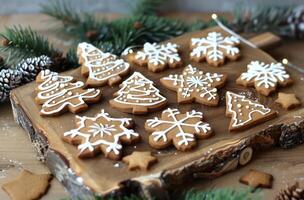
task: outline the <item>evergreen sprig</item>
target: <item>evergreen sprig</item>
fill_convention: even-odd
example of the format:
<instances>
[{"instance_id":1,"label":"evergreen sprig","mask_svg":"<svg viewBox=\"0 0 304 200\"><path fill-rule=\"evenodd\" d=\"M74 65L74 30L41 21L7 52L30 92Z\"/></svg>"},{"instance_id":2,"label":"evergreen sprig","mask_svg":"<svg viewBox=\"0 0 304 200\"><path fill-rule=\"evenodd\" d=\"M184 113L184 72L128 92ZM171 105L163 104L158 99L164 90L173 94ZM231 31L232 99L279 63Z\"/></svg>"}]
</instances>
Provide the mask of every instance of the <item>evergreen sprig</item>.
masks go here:
<instances>
[{"instance_id":1,"label":"evergreen sprig","mask_svg":"<svg viewBox=\"0 0 304 200\"><path fill-rule=\"evenodd\" d=\"M58 50L53 47L46 38L40 35L35 31L34 31L29 27L24 28L20 26L15 26L11 28L6 28L4 32L0 34L3 39L3 43L0 47L0 51L6 54L11 58L10 60L14 59L14 64L25 58L38 56L45 55L51 57L58 54Z\"/></svg>"},{"instance_id":2,"label":"evergreen sprig","mask_svg":"<svg viewBox=\"0 0 304 200\"><path fill-rule=\"evenodd\" d=\"M293 15L294 6L282 6L266 5L254 7L249 8L241 4L234 10L234 20L231 25L235 31L240 32L259 33L267 31L270 31L282 36L289 37L296 37L294 28L288 21L289 17Z\"/></svg>"},{"instance_id":3,"label":"evergreen sprig","mask_svg":"<svg viewBox=\"0 0 304 200\"><path fill-rule=\"evenodd\" d=\"M176 197L172 197L170 198L175 198L178 200L246 200L261 200L262 198L262 194L259 190L252 193L252 189L251 188L247 189L240 189L238 190L230 188L221 188L219 189L215 189L203 191L193 190L194 189L189 190L183 194L179 194L177 198ZM105 198L108 200L143 200L145 199L134 195L130 195L132 196L120 197L111 197ZM95 195L94 200L104 200L104 198ZM69 199L63 199L66 200L71 200ZM81 198L84 200L86 199Z\"/></svg>"},{"instance_id":4,"label":"evergreen sprig","mask_svg":"<svg viewBox=\"0 0 304 200\"><path fill-rule=\"evenodd\" d=\"M185 195L182 199L187 200L224 200L222 199L229 200L258 200L262 198L261 191L257 191L253 194L251 189L247 189L237 190L229 188L222 188L220 189L214 189L205 191L191 190L187 191Z\"/></svg>"},{"instance_id":5,"label":"evergreen sprig","mask_svg":"<svg viewBox=\"0 0 304 200\"><path fill-rule=\"evenodd\" d=\"M136 5L132 10L132 14L135 15L156 15L157 11L159 10L161 6L166 0L138 0L137 4Z\"/></svg>"},{"instance_id":6,"label":"evergreen sprig","mask_svg":"<svg viewBox=\"0 0 304 200\"><path fill-rule=\"evenodd\" d=\"M81 12L81 10L73 4L71 0L52 0L47 3L41 5L41 12L62 23L58 29L58 30L75 38L78 40L88 40L87 34L89 31L93 31L102 30L103 26L107 27L107 22L104 20L97 20L93 14L85 12Z\"/></svg>"}]
</instances>

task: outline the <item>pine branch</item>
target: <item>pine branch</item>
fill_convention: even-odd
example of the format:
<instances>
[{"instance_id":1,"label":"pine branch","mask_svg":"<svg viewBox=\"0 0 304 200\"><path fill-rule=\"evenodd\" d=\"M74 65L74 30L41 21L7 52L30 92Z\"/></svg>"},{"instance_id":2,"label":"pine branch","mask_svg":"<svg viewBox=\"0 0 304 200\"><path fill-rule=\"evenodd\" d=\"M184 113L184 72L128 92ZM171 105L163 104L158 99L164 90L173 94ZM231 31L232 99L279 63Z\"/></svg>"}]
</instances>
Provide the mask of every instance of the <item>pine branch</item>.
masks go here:
<instances>
[{"instance_id":1,"label":"pine branch","mask_svg":"<svg viewBox=\"0 0 304 200\"><path fill-rule=\"evenodd\" d=\"M27 28L23 28L19 26L15 26L11 28L6 28L4 32L0 34L1 37L5 39L2 46L0 46L0 51L6 53L10 58L14 59L14 62L18 62L25 58L30 57L34 57L44 55L51 57L58 54L58 50L54 49L54 47L50 44L46 38L40 35L29 27Z\"/></svg>"},{"instance_id":2,"label":"pine branch","mask_svg":"<svg viewBox=\"0 0 304 200\"><path fill-rule=\"evenodd\" d=\"M132 15L156 15L156 13L159 9L161 6L166 0L138 0L138 2L134 8L132 10Z\"/></svg>"},{"instance_id":3,"label":"pine branch","mask_svg":"<svg viewBox=\"0 0 304 200\"><path fill-rule=\"evenodd\" d=\"M250 200L257 200L262 199L262 196L259 190L254 193L253 194L251 189L244 190L246 189L241 190L237 190L228 188L223 188L221 189L216 189L204 191L200 191L192 190L187 191L185 195L182 199L187 200L223 200L221 199L230 200L245 200L243 199Z\"/></svg>"},{"instance_id":4,"label":"pine branch","mask_svg":"<svg viewBox=\"0 0 304 200\"><path fill-rule=\"evenodd\" d=\"M288 22L289 17L291 17L293 13L293 7L289 6L272 6L274 5L265 6L265 5L252 8L248 8L241 4L235 9L234 15L234 20L232 24L233 29L238 32L254 32L259 33L257 32L271 31L284 36L290 36L294 37L295 34L293 29Z\"/></svg>"},{"instance_id":5,"label":"pine branch","mask_svg":"<svg viewBox=\"0 0 304 200\"><path fill-rule=\"evenodd\" d=\"M41 12L47 15L56 20L61 22L61 28L58 30L81 41L95 39L95 37L99 36L98 40L99 39L103 39L107 37L107 35L103 35L99 32L108 33L103 29L107 29L108 23L104 20L98 21L95 16L89 13L81 12L77 7L73 5L71 0L52 0L47 3L41 5L41 9L42 8Z\"/></svg>"}]
</instances>

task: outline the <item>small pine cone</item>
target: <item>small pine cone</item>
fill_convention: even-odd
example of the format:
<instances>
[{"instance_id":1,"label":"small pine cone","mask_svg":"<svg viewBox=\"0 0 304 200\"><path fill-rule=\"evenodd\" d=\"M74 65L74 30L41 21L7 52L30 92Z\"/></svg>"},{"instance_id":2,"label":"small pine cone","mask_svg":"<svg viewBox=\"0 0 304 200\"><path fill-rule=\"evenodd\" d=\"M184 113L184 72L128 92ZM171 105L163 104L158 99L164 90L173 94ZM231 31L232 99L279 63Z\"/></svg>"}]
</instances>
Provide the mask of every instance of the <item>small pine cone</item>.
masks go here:
<instances>
[{"instance_id":1,"label":"small pine cone","mask_svg":"<svg viewBox=\"0 0 304 200\"><path fill-rule=\"evenodd\" d=\"M304 189L299 187L299 183L297 181L295 184L290 187L285 188L287 189L281 190L281 191L275 199L276 200L304 200Z\"/></svg>"},{"instance_id":2,"label":"small pine cone","mask_svg":"<svg viewBox=\"0 0 304 200\"><path fill-rule=\"evenodd\" d=\"M137 30L141 29L143 26L141 22L137 21L133 24L133 27Z\"/></svg>"},{"instance_id":3,"label":"small pine cone","mask_svg":"<svg viewBox=\"0 0 304 200\"><path fill-rule=\"evenodd\" d=\"M11 90L19 86L21 81L21 75L19 71L10 69L2 69L0 72L0 102L6 101L9 97L9 94Z\"/></svg>"},{"instance_id":4,"label":"small pine cone","mask_svg":"<svg viewBox=\"0 0 304 200\"><path fill-rule=\"evenodd\" d=\"M44 55L43 55L39 57L29 58L26 59L21 61L16 67L17 70L20 71L22 78L22 83L27 83L34 80L40 71L45 69L49 68L52 63L51 59L48 57Z\"/></svg>"},{"instance_id":5,"label":"small pine cone","mask_svg":"<svg viewBox=\"0 0 304 200\"><path fill-rule=\"evenodd\" d=\"M293 11L289 17L288 16L287 22L289 25L291 29L294 33L295 37L300 39L303 38L304 38L304 6L297 6Z\"/></svg>"}]
</instances>

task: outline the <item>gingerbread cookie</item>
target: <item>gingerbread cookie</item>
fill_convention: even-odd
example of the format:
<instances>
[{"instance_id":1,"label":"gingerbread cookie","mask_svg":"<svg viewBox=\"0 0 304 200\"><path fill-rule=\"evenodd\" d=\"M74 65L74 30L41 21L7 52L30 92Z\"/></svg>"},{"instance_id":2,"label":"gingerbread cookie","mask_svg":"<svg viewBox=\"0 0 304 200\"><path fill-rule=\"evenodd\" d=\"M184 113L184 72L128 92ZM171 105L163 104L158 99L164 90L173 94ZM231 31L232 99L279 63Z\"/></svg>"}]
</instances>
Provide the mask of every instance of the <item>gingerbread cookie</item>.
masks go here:
<instances>
[{"instance_id":1,"label":"gingerbread cookie","mask_svg":"<svg viewBox=\"0 0 304 200\"><path fill-rule=\"evenodd\" d=\"M205 105L212 106L217 106L219 101L219 96L217 92L217 88L223 87L228 76L222 74L214 73L204 73L191 65L187 65L181 75L177 74L170 75L167 77L165 77L160 80L163 85L172 90L177 91L177 99L178 103L190 103L194 101Z\"/></svg>"},{"instance_id":2,"label":"gingerbread cookie","mask_svg":"<svg viewBox=\"0 0 304 200\"><path fill-rule=\"evenodd\" d=\"M153 43L153 44L149 43L145 43L142 51L137 51L135 55L131 57L131 61L141 66L147 66L150 71L155 72L163 71L167 67L171 68L175 68L181 66L182 62L180 57L178 53L178 47L177 45L172 43L160 44Z\"/></svg>"},{"instance_id":3,"label":"gingerbread cookie","mask_svg":"<svg viewBox=\"0 0 304 200\"><path fill-rule=\"evenodd\" d=\"M166 105L166 98L162 96L157 88L153 86L153 82L145 77L139 72L134 72L130 77L121 84L121 89L117 92L115 94L117 97L110 101L111 106L120 110L124 112L136 114L144 114L148 112L148 111L152 111L160 108Z\"/></svg>"},{"instance_id":4,"label":"gingerbread cookie","mask_svg":"<svg viewBox=\"0 0 304 200\"><path fill-rule=\"evenodd\" d=\"M226 91L226 116L231 117L231 120L229 128L230 131L239 130L244 129L253 125L260 124L258 123L264 122L273 118L276 117L277 113L259 103L253 101L249 99L242 95L236 94L228 91L227 93Z\"/></svg>"},{"instance_id":5,"label":"gingerbread cookie","mask_svg":"<svg viewBox=\"0 0 304 200\"><path fill-rule=\"evenodd\" d=\"M49 70L43 70L37 75L36 82L39 84L37 88L37 95L35 99L38 104L42 104L42 108L40 112L41 115L49 116L56 115L60 114L68 110L73 113L76 113L85 109L89 106L85 103L94 103L98 101L101 97L101 90L92 88L84 89L85 86L83 82L80 81L74 82L73 77L69 76L61 76L57 73Z\"/></svg>"},{"instance_id":6,"label":"gingerbread cookie","mask_svg":"<svg viewBox=\"0 0 304 200\"><path fill-rule=\"evenodd\" d=\"M78 145L79 152L78 156L81 158L86 158L93 157L102 152L106 157L110 159L117 160L121 158L122 152L122 147L121 143L126 144L131 144L136 142L140 140L139 134L135 132L131 129L129 129L132 125L132 120L129 118L111 118L108 113L103 110L94 117L76 116L77 128L64 133L63 140L71 144Z\"/></svg>"},{"instance_id":7,"label":"gingerbread cookie","mask_svg":"<svg viewBox=\"0 0 304 200\"><path fill-rule=\"evenodd\" d=\"M152 119L147 120L145 124L145 129L152 134L149 137L149 144L154 148L158 149L162 149L167 147L173 144L176 149L183 151L189 150L193 148L196 144L196 138L205 139L211 136L212 132L211 128L208 123L202 122L203 117L203 113L192 110L191 112L182 113L177 109L173 109L169 108L163 111L160 119L156 117Z\"/></svg>"},{"instance_id":8,"label":"gingerbread cookie","mask_svg":"<svg viewBox=\"0 0 304 200\"><path fill-rule=\"evenodd\" d=\"M273 176L270 174L266 173L251 169L250 171L245 174L245 175L241 177L239 181L256 189L257 187L270 188L272 187Z\"/></svg>"},{"instance_id":9,"label":"gingerbread cookie","mask_svg":"<svg viewBox=\"0 0 304 200\"><path fill-rule=\"evenodd\" d=\"M107 84L111 86L121 82L123 76L125 76L129 73L130 65L122 59L118 59L115 55L109 53L105 53L100 50L94 46L90 44L84 42L79 44L78 43L77 54L79 58L79 63L82 65L81 70L81 74L87 78L86 85L93 87L103 86Z\"/></svg>"},{"instance_id":10,"label":"gingerbread cookie","mask_svg":"<svg viewBox=\"0 0 304 200\"><path fill-rule=\"evenodd\" d=\"M208 64L212 65L217 67L223 64L224 64L226 58L233 61L239 58L240 56L240 51L238 47L237 47L240 43L239 39L233 36L231 36L223 37L221 33L215 32L209 32L207 36L208 37L196 38L192 38L191 41L190 47L191 51L190 56L191 59L197 62L201 62L205 60L206 60Z\"/></svg>"},{"instance_id":11,"label":"gingerbread cookie","mask_svg":"<svg viewBox=\"0 0 304 200\"><path fill-rule=\"evenodd\" d=\"M34 174L29 171L25 170L23 170L18 177L14 180L6 183L2 185L3 190L7 192L8 193L12 200L29 200L40 199L48 190L52 176L51 174Z\"/></svg>"},{"instance_id":12,"label":"gingerbread cookie","mask_svg":"<svg viewBox=\"0 0 304 200\"><path fill-rule=\"evenodd\" d=\"M301 105L301 103L295 94L291 94L279 92L278 94L278 98L275 101L275 102L280 104L285 110L288 110L296 107L300 105Z\"/></svg>"},{"instance_id":13,"label":"gingerbread cookie","mask_svg":"<svg viewBox=\"0 0 304 200\"><path fill-rule=\"evenodd\" d=\"M286 86L292 83L292 81L289 75L286 71L284 67L281 63L272 63L268 64L261 62L257 61L253 61L247 65L247 72L242 73L240 76L236 81L237 84L245 86L254 86L257 91L261 94L267 96L272 92L276 90L277 86Z\"/></svg>"},{"instance_id":14,"label":"gingerbread cookie","mask_svg":"<svg viewBox=\"0 0 304 200\"><path fill-rule=\"evenodd\" d=\"M125 156L122 160L128 165L128 169L131 170L139 169L142 170L148 170L148 169L151 165L156 163L157 162L157 158L153 156L151 156L151 152L140 152L136 151L131 154L132 155Z\"/></svg>"}]
</instances>

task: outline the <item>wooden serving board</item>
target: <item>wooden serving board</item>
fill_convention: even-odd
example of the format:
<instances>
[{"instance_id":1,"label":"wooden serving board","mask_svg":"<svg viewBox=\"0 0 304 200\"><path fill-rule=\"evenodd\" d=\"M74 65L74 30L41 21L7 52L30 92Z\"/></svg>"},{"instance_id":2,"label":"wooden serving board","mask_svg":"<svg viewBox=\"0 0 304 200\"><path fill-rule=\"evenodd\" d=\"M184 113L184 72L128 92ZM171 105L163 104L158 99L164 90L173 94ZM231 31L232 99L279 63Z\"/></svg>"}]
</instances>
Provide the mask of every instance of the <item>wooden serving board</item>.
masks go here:
<instances>
[{"instance_id":1,"label":"wooden serving board","mask_svg":"<svg viewBox=\"0 0 304 200\"><path fill-rule=\"evenodd\" d=\"M159 160L158 164L154 165L147 171L129 171L126 165L119 161L114 161L107 159L102 155L89 159L81 159L77 158L78 151L76 147L70 144L63 142L61 138L64 132L75 128L75 114L67 113L57 117L40 117L39 112L41 107L34 102L36 83L33 82L12 91L11 98L16 121L27 130L34 145L43 156L47 165L54 174L67 188L74 198L97 194L104 195L120 195L132 193L138 193L148 198L168 199L168 191L172 188L194 178L214 178L241 166L239 161L245 151L249 148L255 153L277 145L284 145L286 141L293 144L302 142L300 140L290 141L290 138L296 138L304 135L304 110L302 106L290 111L286 111L279 107L274 101L277 97L276 93L268 97L257 94L253 88L247 88L235 85L235 81L240 74L245 71L248 63L253 60L259 60L267 63L276 61L273 58L258 48L252 48L241 42L241 58L235 62L229 62L218 68L209 66L205 63L196 63L189 60L189 43L191 38L206 36L209 31L217 31L225 35L229 35L218 27L202 31L191 33L169 40L180 45L182 50L181 55L185 66L191 64L206 72L213 72L224 73L228 75L228 80L224 88L219 90L220 102L218 107L210 107L195 103L180 105L176 103L176 92L170 91L160 84L160 78L175 73L180 74L184 68L168 69L159 73L150 72L146 68L132 65L132 71L138 71L154 82L155 85L168 100L167 107L178 108L183 112L193 109L204 113L204 121L208 122L213 128L215 135L209 139L199 140L196 148L188 152L181 152L171 148L164 150L153 150L148 143L148 134L144 129L145 120L161 115L162 110L144 115L135 115L123 113L110 107L109 100L113 99L113 93L117 91L120 87L102 87L103 97L100 103L90 105L89 109L78 115L93 116L103 109L114 117L124 117L133 118L136 125L135 131L141 134L142 141L135 146L128 146L124 154L129 154L133 151L151 151ZM230 133L228 130L230 119L225 116L225 94L227 90L244 94L250 98L257 99L266 106L279 112L278 117L244 131ZM295 83L288 87L279 89L279 91L296 94L304 102L301 75L296 71L287 67L288 71ZM84 82L84 78L80 76L80 68L63 73L74 77Z\"/></svg>"}]
</instances>

